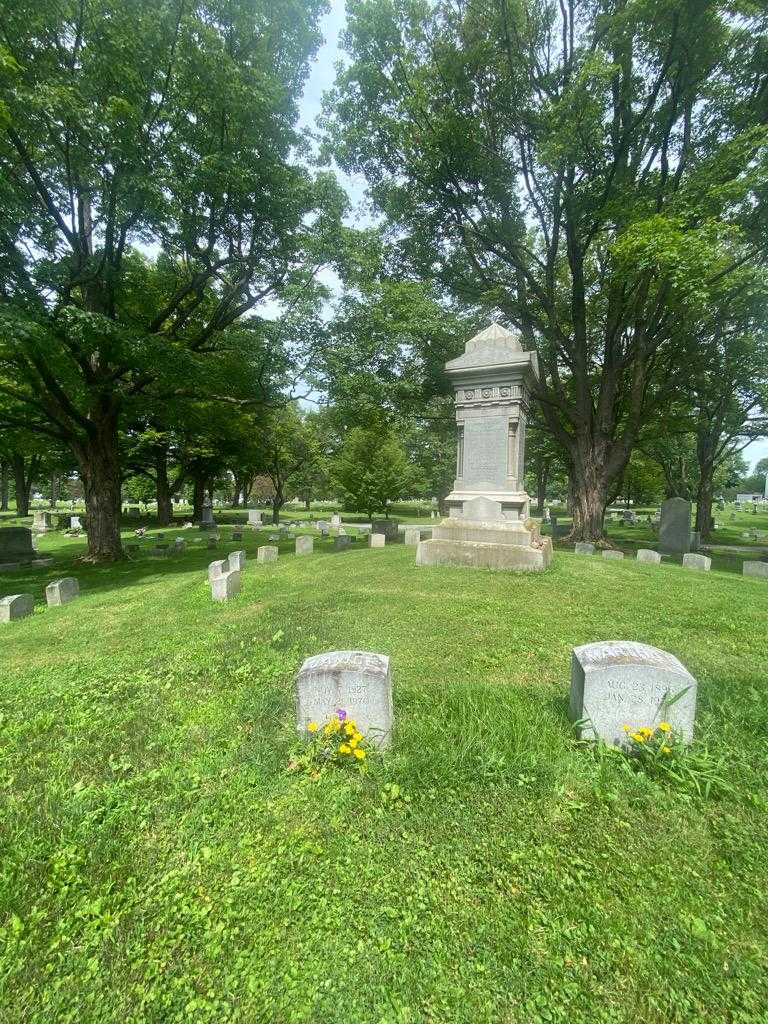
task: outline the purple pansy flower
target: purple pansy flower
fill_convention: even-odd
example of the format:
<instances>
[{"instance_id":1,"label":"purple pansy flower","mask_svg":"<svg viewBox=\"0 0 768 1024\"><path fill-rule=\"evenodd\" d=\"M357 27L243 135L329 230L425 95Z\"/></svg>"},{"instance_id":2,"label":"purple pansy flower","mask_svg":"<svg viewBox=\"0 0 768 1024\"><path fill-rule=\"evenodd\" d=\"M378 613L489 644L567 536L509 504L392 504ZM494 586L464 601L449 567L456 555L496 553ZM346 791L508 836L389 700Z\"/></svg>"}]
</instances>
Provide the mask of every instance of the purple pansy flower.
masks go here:
<instances>
[{"instance_id":1,"label":"purple pansy flower","mask_svg":"<svg viewBox=\"0 0 768 1024\"><path fill-rule=\"evenodd\" d=\"M344 722L347 716L347 712L343 709L337 709L336 714L340 722Z\"/></svg>"}]
</instances>

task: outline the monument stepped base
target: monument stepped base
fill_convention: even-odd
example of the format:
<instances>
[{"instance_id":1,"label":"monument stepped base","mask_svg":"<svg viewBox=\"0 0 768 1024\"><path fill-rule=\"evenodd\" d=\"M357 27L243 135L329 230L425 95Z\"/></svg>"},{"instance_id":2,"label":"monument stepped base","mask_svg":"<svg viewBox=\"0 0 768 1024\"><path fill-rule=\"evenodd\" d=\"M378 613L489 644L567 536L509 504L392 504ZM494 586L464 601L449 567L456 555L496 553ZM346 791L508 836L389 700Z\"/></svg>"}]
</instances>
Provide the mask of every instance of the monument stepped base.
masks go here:
<instances>
[{"instance_id":1,"label":"monument stepped base","mask_svg":"<svg viewBox=\"0 0 768 1024\"><path fill-rule=\"evenodd\" d=\"M482 521L450 518L444 520L434 529L432 539L419 542L417 549L416 564L423 566L441 565L523 572L542 572L551 564L553 550L550 538L540 536L536 527L529 529L521 521Z\"/></svg>"}]
</instances>

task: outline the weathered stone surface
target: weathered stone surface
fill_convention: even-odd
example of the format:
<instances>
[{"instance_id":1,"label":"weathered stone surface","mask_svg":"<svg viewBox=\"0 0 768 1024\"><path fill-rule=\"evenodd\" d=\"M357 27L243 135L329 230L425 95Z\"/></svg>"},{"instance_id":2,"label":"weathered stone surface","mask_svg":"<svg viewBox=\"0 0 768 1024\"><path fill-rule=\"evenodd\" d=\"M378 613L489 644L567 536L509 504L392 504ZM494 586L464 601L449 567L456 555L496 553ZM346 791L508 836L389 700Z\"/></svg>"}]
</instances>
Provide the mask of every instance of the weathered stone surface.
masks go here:
<instances>
[{"instance_id":1,"label":"weathered stone surface","mask_svg":"<svg viewBox=\"0 0 768 1024\"><path fill-rule=\"evenodd\" d=\"M307 735L307 727L312 720L321 726L341 710L354 720L367 741L381 749L387 749L391 744L393 721L392 688L389 658L385 655L359 651L334 651L306 659L297 676L296 693L297 730L302 735Z\"/></svg>"},{"instance_id":2,"label":"weathered stone surface","mask_svg":"<svg viewBox=\"0 0 768 1024\"><path fill-rule=\"evenodd\" d=\"M419 542L417 549L416 565L422 566L447 565L451 566L527 572L542 571L551 563L552 554L551 542L540 547L470 541L457 541L436 538Z\"/></svg>"},{"instance_id":3,"label":"weathered stone surface","mask_svg":"<svg viewBox=\"0 0 768 1024\"><path fill-rule=\"evenodd\" d=\"M25 527L6 527L0 529L0 563L22 563L31 561L38 555L33 546L32 531Z\"/></svg>"},{"instance_id":4,"label":"weathered stone surface","mask_svg":"<svg viewBox=\"0 0 768 1024\"><path fill-rule=\"evenodd\" d=\"M0 623L8 623L32 614L34 606L34 599L32 594L19 594L3 597L0 601Z\"/></svg>"},{"instance_id":5,"label":"weathered stone surface","mask_svg":"<svg viewBox=\"0 0 768 1024\"><path fill-rule=\"evenodd\" d=\"M381 519L373 519L371 525L372 533L383 535L386 539L386 543L393 543L398 540L399 530L399 520L383 518Z\"/></svg>"},{"instance_id":6,"label":"weathered stone surface","mask_svg":"<svg viewBox=\"0 0 768 1024\"><path fill-rule=\"evenodd\" d=\"M295 552L297 556L313 554L314 537L308 536L298 536L295 541Z\"/></svg>"},{"instance_id":7,"label":"weathered stone surface","mask_svg":"<svg viewBox=\"0 0 768 1024\"><path fill-rule=\"evenodd\" d=\"M625 641L608 641L584 645L573 650L570 697L570 719L577 724L579 738L600 739L615 746L626 742L625 724L634 731L643 726L654 728L664 719L689 743L693 736L697 691L697 681L673 655L645 644Z\"/></svg>"},{"instance_id":8,"label":"weathered stone surface","mask_svg":"<svg viewBox=\"0 0 768 1024\"><path fill-rule=\"evenodd\" d=\"M211 505L207 503L204 503L201 509L201 519L198 527L202 530L209 530L215 528L215 522L213 516L213 510Z\"/></svg>"},{"instance_id":9,"label":"weathered stone surface","mask_svg":"<svg viewBox=\"0 0 768 1024\"><path fill-rule=\"evenodd\" d=\"M743 563L743 576L768 579L768 562L750 560Z\"/></svg>"},{"instance_id":10,"label":"weathered stone surface","mask_svg":"<svg viewBox=\"0 0 768 1024\"><path fill-rule=\"evenodd\" d=\"M209 583L223 575L230 570L228 560L218 560L209 564L208 569L208 577Z\"/></svg>"},{"instance_id":11,"label":"weathered stone surface","mask_svg":"<svg viewBox=\"0 0 768 1024\"><path fill-rule=\"evenodd\" d=\"M522 521L502 520L490 522L454 517L450 517L441 521L439 525L433 528L432 540L468 541L528 547L532 545L533 537Z\"/></svg>"},{"instance_id":12,"label":"weathered stone surface","mask_svg":"<svg viewBox=\"0 0 768 1024\"><path fill-rule=\"evenodd\" d=\"M446 364L446 372L454 387L455 409L458 435L456 476L453 489L446 499L448 514L492 520L502 516L509 519L525 519L528 515L529 500L524 488L524 452L529 390L539 374L536 353L524 351L518 337L497 323L493 324L467 342L464 353ZM499 505L499 513L482 511L468 512L466 506L480 497Z\"/></svg>"},{"instance_id":13,"label":"weathered stone surface","mask_svg":"<svg viewBox=\"0 0 768 1024\"><path fill-rule=\"evenodd\" d=\"M417 528L406 528L404 535L404 541L407 546L417 546L421 538L421 530Z\"/></svg>"},{"instance_id":14,"label":"weathered stone surface","mask_svg":"<svg viewBox=\"0 0 768 1024\"><path fill-rule=\"evenodd\" d=\"M33 559L31 563L29 563L32 567L39 568L45 568L49 567L54 563L54 559L51 557L46 557L40 558Z\"/></svg>"},{"instance_id":15,"label":"weathered stone surface","mask_svg":"<svg viewBox=\"0 0 768 1024\"><path fill-rule=\"evenodd\" d=\"M331 527L336 528L340 527L342 523L341 515L337 514L333 514L331 518L331 524L330 522Z\"/></svg>"},{"instance_id":16,"label":"weathered stone surface","mask_svg":"<svg viewBox=\"0 0 768 1024\"><path fill-rule=\"evenodd\" d=\"M503 519L501 503L483 496L479 496L464 502L463 507L463 518L470 520L474 520L486 522L492 522Z\"/></svg>"},{"instance_id":17,"label":"weathered stone surface","mask_svg":"<svg viewBox=\"0 0 768 1024\"><path fill-rule=\"evenodd\" d=\"M381 548L385 547L387 538L384 534L376 533L371 533L368 539L370 548Z\"/></svg>"},{"instance_id":18,"label":"weathered stone surface","mask_svg":"<svg viewBox=\"0 0 768 1024\"><path fill-rule=\"evenodd\" d=\"M334 551L347 550L351 545L351 536L346 535L334 537Z\"/></svg>"},{"instance_id":19,"label":"weathered stone surface","mask_svg":"<svg viewBox=\"0 0 768 1024\"><path fill-rule=\"evenodd\" d=\"M608 560L620 560L624 559L624 552L610 549L606 549L602 551L602 558Z\"/></svg>"},{"instance_id":20,"label":"weathered stone surface","mask_svg":"<svg viewBox=\"0 0 768 1024\"><path fill-rule=\"evenodd\" d=\"M691 531L690 527L691 511L691 502L679 497L675 497L665 500L661 507L661 518L659 530L659 549L662 553L671 554L680 554L690 551Z\"/></svg>"},{"instance_id":21,"label":"weathered stone surface","mask_svg":"<svg viewBox=\"0 0 768 1024\"><path fill-rule=\"evenodd\" d=\"M246 561L246 552L243 550L236 550L238 551L231 552L228 557L228 566L230 570L240 570L244 569Z\"/></svg>"},{"instance_id":22,"label":"weathered stone surface","mask_svg":"<svg viewBox=\"0 0 768 1024\"><path fill-rule=\"evenodd\" d=\"M267 563L277 561L279 552L276 546L264 545L257 548L257 563Z\"/></svg>"},{"instance_id":23,"label":"weathered stone surface","mask_svg":"<svg viewBox=\"0 0 768 1024\"><path fill-rule=\"evenodd\" d=\"M211 580L211 587L212 597L214 601L225 601L241 592L241 573L237 570L229 570Z\"/></svg>"},{"instance_id":24,"label":"weathered stone surface","mask_svg":"<svg viewBox=\"0 0 768 1024\"><path fill-rule=\"evenodd\" d=\"M53 582L46 586L45 593L47 605L52 607L63 605L73 600L79 596L79 586L78 581L74 578L64 578Z\"/></svg>"},{"instance_id":25,"label":"weathered stone surface","mask_svg":"<svg viewBox=\"0 0 768 1024\"><path fill-rule=\"evenodd\" d=\"M249 525L259 527L262 523L262 510L256 510L252 509L248 511L248 521Z\"/></svg>"},{"instance_id":26,"label":"weathered stone surface","mask_svg":"<svg viewBox=\"0 0 768 1024\"><path fill-rule=\"evenodd\" d=\"M655 550L647 549L638 549L636 558L638 562L653 564L659 564L661 561L661 554Z\"/></svg>"},{"instance_id":27,"label":"weathered stone surface","mask_svg":"<svg viewBox=\"0 0 768 1024\"><path fill-rule=\"evenodd\" d=\"M593 555L595 552L595 544L588 542L576 542L574 550L576 555Z\"/></svg>"},{"instance_id":28,"label":"weathered stone surface","mask_svg":"<svg viewBox=\"0 0 768 1024\"><path fill-rule=\"evenodd\" d=\"M709 571L711 567L711 558L701 554L693 553L687 553L683 555L682 562L683 566L692 569L703 571Z\"/></svg>"},{"instance_id":29,"label":"weathered stone surface","mask_svg":"<svg viewBox=\"0 0 768 1024\"><path fill-rule=\"evenodd\" d=\"M33 513L33 519L32 530L37 533L46 532L53 529L52 515L48 512L41 510L35 510Z\"/></svg>"}]
</instances>

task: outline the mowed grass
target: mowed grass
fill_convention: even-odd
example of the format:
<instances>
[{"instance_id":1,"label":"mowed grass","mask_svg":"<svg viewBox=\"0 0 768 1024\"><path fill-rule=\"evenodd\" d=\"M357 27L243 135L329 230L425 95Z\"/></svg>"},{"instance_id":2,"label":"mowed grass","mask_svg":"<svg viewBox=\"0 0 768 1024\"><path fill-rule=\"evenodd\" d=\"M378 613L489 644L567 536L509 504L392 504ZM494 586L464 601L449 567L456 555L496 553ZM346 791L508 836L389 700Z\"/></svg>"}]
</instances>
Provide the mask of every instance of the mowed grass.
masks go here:
<instances>
[{"instance_id":1,"label":"mowed grass","mask_svg":"<svg viewBox=\"0 0 768 1024\"><path fill-rule=\"evenodd\" d=\"M59 558L55 568L0 578L2 594L31 588L40 600L47 580L72 573L81 580L80 600L1 628L0 1017L4 1024L68 1022L261 1022L272 1024L524 1024L532 1022L761 1022L768 1002L768 697L765 674L768 585L762 580L558 554L549 573L529 576L415 567L412 547L335 552L323 541L313 556L296 558L287 539L276 565L256 565L255 547L267 534L246 533L245 543L222 543L218 556L197 545L182 556L99 569L73 563L83 544L48 535L39 545ZM700 681L698 738L728 785L710 799L653 782L575 744L566 715L572 646L614 637L648 642L677 654ZM372 649L392 656L397 737L393 751L361 772L330 771L317 780L285 771L294 746L293 679L303 657L335 648ZM244 545L249 554L241 595L226 605L213 605L205 578L206 563Z\"/></svg>"}]
</instances>

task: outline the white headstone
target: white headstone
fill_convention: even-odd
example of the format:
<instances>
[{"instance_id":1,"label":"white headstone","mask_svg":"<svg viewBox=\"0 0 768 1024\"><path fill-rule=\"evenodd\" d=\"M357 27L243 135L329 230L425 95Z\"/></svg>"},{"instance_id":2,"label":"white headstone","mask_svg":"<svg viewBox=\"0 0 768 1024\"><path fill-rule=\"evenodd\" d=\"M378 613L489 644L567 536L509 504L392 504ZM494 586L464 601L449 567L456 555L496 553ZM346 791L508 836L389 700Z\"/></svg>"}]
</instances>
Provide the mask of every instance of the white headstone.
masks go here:
<instances>
[{"instance_id":1,"label":"white headstone","mask_svg":"<svg viewBox=\"0 0 768 1024\"><path fill-rule=\"evenodd\" d=\"M260 526L262 523L262 510L255 510L251 509L253 510L248 510L248 521L249 525L254 526Z\"/></svg>"},{"instance_id":2,"label":"white headstone","mask_svg":"<svg viewBox=\"0 0 768 1024\"><path fill-rule=\"evenodd\" d=\"M636 558L638 562L652 564L659 564L661 561L661 554L655 550L649 549L638 549Z\"/></svg>"},{"instance_id":3,"label":"white headstone","mask_svg":"<svg viewBox=\"0 0 768 1024\"><path fill-rule=\"evenodd\" d=\"M209 563L208 572L208 577L209 583L213 583L214 580L220 577L229 570L228 560L220 560Z\"/></svg>"},{"instance_id":4,"label":"white headstone","mask_svg":"<svg viewBox=\"0 0 768 1024\"><path fill-rule=\"evenodd\" d=\"M331 520L331 526L335 528L340 527L342 522L340 514L333 514Z\"/></svg>"},{"instance_id":5,"label":"white headstone","mask_svg":"<svg viewBox=\"0 0 768 1024\"><path fill-rule=\"evenodd\" d=\"M278 558L278 548L275 546L264 545L257 548L257 562L262 563L275 562Z\"/></svg>"},{"instance_id":6,"label":"white headstone","mask_svg":"<svg viewBox=\"0 0 768 1024\"><path fill-rule=\"evenodd\" d=\"M313 538L310 536L298 536L295 541L295 551L296 555L307 555L313 553Z\"/></svg>"},{"instance_id":7,"label":"white headstone","mask_svg":"<svg viewBox=\"0 0 768 1024\"><path fill-rule=\"evenodd\" d=\"M406 527L404 534L404 541L406 546L417 546L421 538L421 530L418 528L410 527Z\"/></svg>"},{"instance_id":8,"label":"white headstone","mask_svg":"<svg viewBox=\"0 0 768 1024\"><path fill-rule=\"evenodd\" d=\"M368 539L370 548L385 548L386 540L385 534L371 533Z\"/></svg>"},{"instance_id":9,"label":"white headstone","mask_svg":"<svg viewBox=\"0 0 768 1024\"><path fill-rule=\"evenodd\" d=\"M225 601L239 593L241 589L241 573L237 570L229 570L214 578L211 582L212 599L219 602Z\"/></svg>"},{"instance_id":10,"label":"white headstone","mask_svg":"<svg viewBox=\"0 0 768 1024\"><path fill-rule=\"evenodd\" d=\"M47 605L51 607L63 605L75 599L79 594L79 585L77 580L73 578L64 578L53 582L46 586L45 593Z\"/></svg>"},{"instance_id":11,"label":"white headstone","mask_svg":"<svg viewBox=\"0 0 768 1024\"><path fill-rule=\"evenodd\" d=\"M570 718L577 724L578 737L590 739L599 738L612 745L620 745L626 741L625 724L633 731L645 726L653 728L666 719L687 743L692 740L696 706L697 682L675 656L654 647L640 643L624 641L608 641L584 645L573 650L570 698Z\"/></svg>"},{"instance_id":12,"label":"white headstone","mask_svg":"<svg viewBox=\"0 0 768 1024\"><path fill-rule=\"evenodd\" d=\"M768 579L768 562L750 560L743 563L743 575L745 576Z\"/></svg>"},{"instance_id":13,"label":"white headstone","mask_svg":"<svg viewBox=\"0 0 768 1024\"><path fill-rule=\"evenodd\" d=\"M228 568L231 570L241 570L245 567L246 557L246 552L243 550L236 550L238 551L231 552L228 557Z\"/></svg>"},{"instance_id":14,"label":"white headstone","mask_svg":"<svg viewBox=\"0 0 768 1024\"><path fill-rule=\"evenodd\" d=\"M18 594L4 597L0 600L0 623L7 623L24 617L32 614L34 606L34 599L32 594Z\"/></svg>"},{"instance_id":15,"label":"white headstone","mask_svg":"<svg viewBox=\"0 0 768 1024\"><path fill-rule=\"evenodd\" d=\"M368 742L383 749L390 746L393 722L392 691L389 657L380 654L358 651L335 651L308 658L304 662L297 676L296 689L297 729L304 736L309 723L313 721L322 726L341 709L353 720Z\"/></svg>"},{"instance_id":16,"label":"white headstone","mask_svg":"<svg viewBox=\"0 0 768 1024\"><path fill-rule=\"evenodd\" d=\"M608 549L602 550L602 555L603 559L610 560L620 560L624 558L624 553L620 551Z\"/></svg>"},{"instance_id":17,"label":"white headstone","mask_svg":"<svg viewBox=\"0 0 768 1024\"><path fill-rule=\"evenodd\" d=\"M711 558L698 553L687 553L683 555L682 563L684 567L690 568L703 571L709 571L711 567Z\"/></svg>"}]
</instances>

